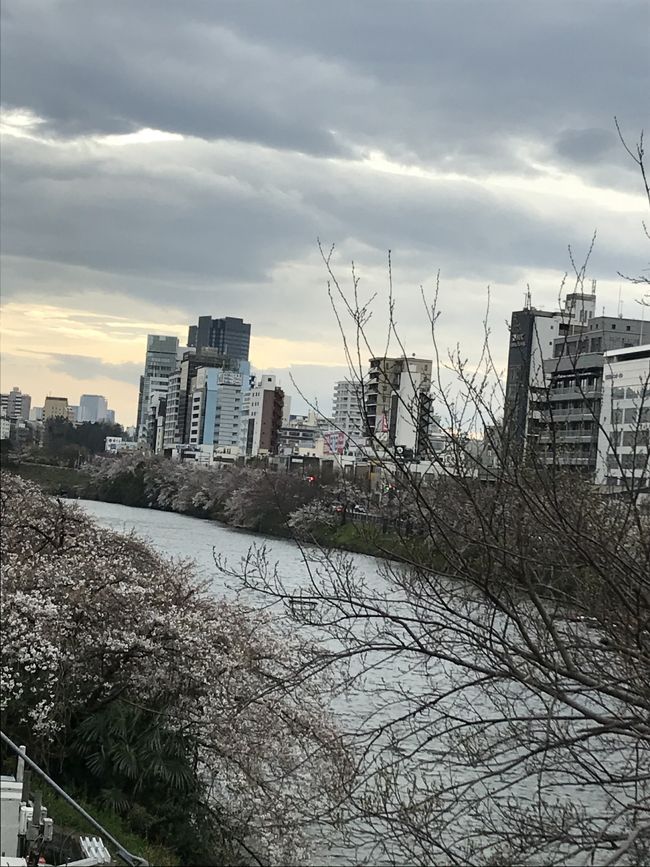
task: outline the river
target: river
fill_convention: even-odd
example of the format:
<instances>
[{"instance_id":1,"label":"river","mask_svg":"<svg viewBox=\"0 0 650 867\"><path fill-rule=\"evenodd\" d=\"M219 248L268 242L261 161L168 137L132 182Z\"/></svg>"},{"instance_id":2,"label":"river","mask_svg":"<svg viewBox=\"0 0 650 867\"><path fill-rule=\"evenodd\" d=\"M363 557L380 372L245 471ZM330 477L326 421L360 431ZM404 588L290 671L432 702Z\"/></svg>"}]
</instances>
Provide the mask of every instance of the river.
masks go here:
<instances>
[{"instance_id":1,"label":"river","mask_svg":"<svg viewBox=\"0 0 650 867\"><path fill-rule=\"evenodd\" d=\"M278 575L290 585L297 586L306 578L307 570L303 554L298 546L290 540L263 537L223 526L213 522L160 511L135 508L102 502L78 500L77 504L103 527L123 533L133 531L164 555L193 560L199 574L211 581L214 595L231 597L235 591L215 566L214 553L236 566L253 546L266 545L270 562L277 563ZM365 726L371 715L374 723L388 716L398 717L403 709L414 705L421 695L430 695L432 689L444 692L453 675L439 660L433 670L420 662L415 666L406 654L388 654L378 669L369 671L370 689L367 678L359 690L337 700L335 710L342 726L350 732ZM356 846L347 848L333 837L318 846L317 863L336 865L359 863L361 855L367 855L369 863L414 863L408 858L380 857L372 848L372 837L378 833L377 829L366 827L356 832ZM440 769L444 763L455 784L467 776L468 767L449 761L442 747L428 737L433 721L426 725L426 717L418 719L423 725L415 735L418 741L425 744L426 756L417 767L416 774L419 788L426 790L429 778L441 785ZM459 718L478 713L480 718L492 712L490 696L469 686L454 700L453 715ZM601 792L561 778L559 786L564 788L561 800L593 807L600 798ZM505 793L516 797L522 805L533 808L536 799L535 778L510 779ZM350 558L356 569L365 576L368 587L375 588L384 582L379 561L367 556L354 555ZM450 816L445 832L455 823L462 825L462 832L470 833L477 817L461 810L458 815ZM411 728L402 740L388 745L399 753L412 746L415 729ZM442 863L433 856L430 862L419 852L419 863ZM555 797L557 793L552 782L544 799ZM601 802L600 808L606 815L608 804ZM506 773L498 782L499 786L508 779ZM542 858L529 863L547 863ZM453 833L457 843L463 836ZM567 800L567 782L570 788L570 796ZM578 863L570 859L559 863ZM560 766L560 776L566 776Z\"/></svg>"}]
</instances>

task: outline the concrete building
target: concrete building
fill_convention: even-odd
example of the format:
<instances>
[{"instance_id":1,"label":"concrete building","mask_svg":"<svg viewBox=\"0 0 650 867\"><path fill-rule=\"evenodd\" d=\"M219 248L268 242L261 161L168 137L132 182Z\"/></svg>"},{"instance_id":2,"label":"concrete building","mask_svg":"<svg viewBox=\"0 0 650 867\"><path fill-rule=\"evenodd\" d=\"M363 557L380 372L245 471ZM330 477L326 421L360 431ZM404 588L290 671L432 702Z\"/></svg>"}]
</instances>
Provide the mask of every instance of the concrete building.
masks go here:
<instances>
[{"instance_id":1,"label":"concrete building","mask_svg":"<svg viewBox=\"0 0 650 867\"><path fill-rule=\"evenodd\" d=\"M19 388L14 386L9 393L2 395L0 403L0 413L11 420L29 420L31 407L31 396L27 394L23 394Z\"/></svg>"},{"instance_id":2,"label":"concrete building","mask_svg":"<svg viewBox=\"0 0 650 867\"><path fill-rule=\"evenodd\" d=\"M545 360L553 357L554 342L578 329L582 330L588 326L595 313L596 295L592 293L572 293L567 295L563 309L548 312L532 307L529 292L526 307L522 310L513 312L511 318L504 414L504 446L513 450L515 454L523 455L528 434L530 397L532 393L546 386Z\"/></svg>"},{"instance_id":3,"label":"concrete building","mask_svg":"<svg viewBox=\"0 0 650 867\"><path fill-rule=\"evenodd\" d=\"M190 429L187 441L188 445L210 445L218 449L226 447L239 448L241 437L243 391L249 388L248 373L237 372L216 368L198 368L192 384Z\"/></svg>"},{"instance_id":4,"label":"concrete building","mask_svg":"<svg viewBox=\"0 0 650 867\"><path fill-rule=\"evenodd\" d=\"M154 453L162 453L164 446L164 431L166 416L167 397L154 396L149 408L149 416L147 426L148 437L146 444Z\"/></svg>"},{"instance_id":5,"label":"concrete building","mask_svg":"<svg viewBox=\"0 0 650 867\"><path fill-rule=\"evenodd\" d=\"M259 378L245 395L242 403L243 409L242 429L240 442L242 454L253 456L277 453L279 432L282 425L284 401L284 391L276 385L276 377L268 373Z\"/></svg>"},{"instance_id":6,"label":"concrete building","mask_svg":"<svg viewBox=\"0 0 650 867\"><path fill-rule=\"evenodd\" d=\"M142 448L142 444L137 442L127 440L121 437L113 437L105 437L105 452L114 455Z\"/></svg>"},{"instance_id":7,"label":"concrete building","mask_svg":"<svg viewBox=\"0 0 650 867\"><path fill-rule=\"evenodd\" d=\"M595 479L596 483L613 491L618 489L647 490L650 486L649 448L650 444L650 342L637 346L611 350L604 353L602 404L599 430Z\"/></svg>"},{"instance_id":8,"label":"concrete building","mask_svg":"<svg viewBox=\"0 0 650 867\"><path fill-rule=\"evenodd\" d=\"M530 388L526 443L530 459L548 466L553 465L579 472L593 478L596 470L604 380L605 353L638 347L642 341L644 325L649 326L641 320L602 316L590 318L586 326L572 328L570 332L553 340L552 356L544 362L544 384Z\"/></svg>"},{"instance_id":9,"label":"concrete building","mask_svg":"<svg viewBox=\"0 0 650 867\"><path fill-rule=\"evenodd\" d=\"M68 419L68 400L64 397L59 397L49 396L45 398L43 410L43 417L44 421L55 418L59 418Z\"/></svg>"},{"instance_id":10,"label":"concrete building","mask_svg":"<svg viewBox=\"0 0 650 867\"><path fill-rule=\"evenodd\" d=\"M179 342L177 337L162 335L148 335L144 371L140 379L140 383L137 416L137 440L147 442L149 435L148 429L149 409L155 397L166 397L167 393L169 377L177 369Z\"/></svg>"},{"instance_id":11,"label":"concrete building","mask_svg":"<svg viewBox=\"0 0 650 867\"><path fill-rule=\"evenodd\" d=\"M11 439L11 420L5 416L0 416L0 440L7 440Z\"/></svg>"},{"instance_id":12,"label":"concrete building","mask_svg":"<svg viewBox=\"0 0 650 867\"><path fill-rule=\"evenodd\" d=\"M166 395L166 411L164 441L164 451L169 454L177 445L189 445L193 420L193 393L198 371L203 368L224 370L241 375L247 383L250 376L250 366L248 361L236 359L222 354L217 348L203 348L199 351L189 347L184 353L178 369L169 377Z\"/></svg>"},{"instance_id":13,"label":"concrete building","mask_svg":"<svg viewBox=\"0 0 650 867\"><path fill-rule=\"evenodd\" d=\"M82 423L86 422L95 423L105 421L107 417L108 409L108 403L104 395L83 394L80 398L78 417L78 421Z\"/></svg>"},{"instance_id":14,"label":"concrete building","mask_svg":"<svg viewBox=\"0 0 650 867\"><path fill-rule=\"evenodd\" d=\"M336 452L340 453L341 442L342 438L344 451L359 445L364 441L365 430L363 412L363 391L360 384L351 382L347 380L342 380L335 383L332 404L332 434L343 434L343 438L339 435L330 439L336 439Z\"/></svg>"},{"instance_id":15,"label":"concrete building","mask_svg":"<svg viewBox=\"0 0 650 867\"><path fill-rule=\"evenodd\" d=\"M432 420L430 395L432 366L432 360L404 356L391 358L379 357L371 359L365 394L364 418L366 435L373 438L374 446L384 443L389 449L399 448L415 455L424 454L429 447L428 442Z\"/></svg>"},{"instance_id":16,"label":"concrete building","mask_svg":"<svg viewBox=\"0 0 650 867\"><path fill-rule=\"evenodd\" d=\"M250 334L251 326L240 318L231 317L215 318L208 316L203 316L198 319L198 324L189 327L188 338L188 347L193 347L199 352L205 348L215 349L221 354L237 360L249 360Z\"/></svg>"}]
</instances>

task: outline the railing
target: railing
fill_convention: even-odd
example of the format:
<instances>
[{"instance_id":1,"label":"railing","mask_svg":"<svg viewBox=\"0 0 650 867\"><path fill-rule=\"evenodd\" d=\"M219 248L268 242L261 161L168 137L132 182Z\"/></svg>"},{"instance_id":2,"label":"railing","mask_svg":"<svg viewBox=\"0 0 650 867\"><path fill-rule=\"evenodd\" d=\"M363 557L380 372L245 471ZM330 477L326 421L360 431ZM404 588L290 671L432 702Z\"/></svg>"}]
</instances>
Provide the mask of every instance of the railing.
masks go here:
<instances>
[{"instance_id":1,"label":"railing","mask_svg":"<svg viewBox=\"0 0 650 867\"><path fill-rule=\"evenodd\" d=\"M16 755L20 759L45 781L53 790L71 806L104 837L110 841L115 848L118 857L131 867L148 867L148 862L144 859L131 853L68 794L19 747L0 729L0 738Z\"/></svg>"}]
</instances>

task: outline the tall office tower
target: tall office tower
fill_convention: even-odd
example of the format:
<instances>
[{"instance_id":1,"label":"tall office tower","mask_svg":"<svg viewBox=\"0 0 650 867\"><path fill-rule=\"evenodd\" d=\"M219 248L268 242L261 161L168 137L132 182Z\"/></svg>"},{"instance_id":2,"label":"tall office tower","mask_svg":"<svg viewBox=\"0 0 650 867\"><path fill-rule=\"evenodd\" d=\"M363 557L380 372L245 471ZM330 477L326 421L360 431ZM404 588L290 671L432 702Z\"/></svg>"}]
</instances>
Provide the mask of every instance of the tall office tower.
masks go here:
<instances>
[{"instance_id":1,"label":"tall office tower","mask_svg":"<svg viewBox=\"0 0 650 867\"><path fill-rule=\"evenodd\" d=\"M188 347L194 347L198 352L205 348L215 349L221 354L237 360L248 360L249 352L251 326L240 318L228 317L214 319L209 316L203 316L198 319L198 324L189 327L188 336Z\"/></svg>"},{"instance_id":2,"label":"tall office tower","mask_svg":"<svg viewBox=\"0 0 650 867\"><path fill-rule=\"evenodd\" d=\"M10 392L2 395L2 404L3 415L12 420L29 420L31 405L31 396L27 394L23 394L19 388L14 386Z\"/></svg>"},{"instance_id":3,"label":"tall office tower","mask_svg":"<svg viewBox=\"0 0 650 867\"><path fill-rule=\"evenodd\" d=\"M552 357L554 341L575 331L587 328L595 312L596 294L592 293L574 293L567 295L563 309L555 311L541 311L532 306L529 292L524 310L512 312L504 412L504 447L519 455L523 454L528 433L530 395L544 388L546 380L544 362Z\"/></svg>"},{"instance_id":4,"label":"tall office tower","mask_svg":"<svg viewBox=\"0 0 650 867\"><path fill-rule=\"evenodd\" d=\"M254 456L261 454L275 454L278 448L279 434L283 419L284 399L284 391L277 386L275 376L267 374L260 377L243 396L242 406L241 449L244 454Z\"/></svg>"},{"instance_id":5,"label":"tall office tower","mask_svg":"<svg viewBox=\"0 0 650 867\"><path fill-rule=\"evenodd\" d=\"M108 409L107 399L101 395L95 395L83 394L80 398L78 417L78 421L82 423L87 422L96 423L106 420Z\"/></svg>"},{"instance_id":6,"label":"tall office tower","mask_svg":"<svg viewBox=\"0 0 650 867\"><path fill-rule=\"evenodd\" d=\"M404 356L395 358L379 357L371 359L365 394L365 404L363 408L366 436L372 436L390 448L403 448L417 455L424 454L428 449L431 403L429 394L431 385L432 360Z\"/></svg>"},{"instance_id":7,"label":"tall office tower","mask_svg":"<svg viewBox=\"0 0 650 867\"><path fill-rule=\"evenodd\" d=\"M148 441L148 429L149 409L154 398L166 396L169 377L177 369L177 358L179 341L176 337L160 335L148 335L144 372L140 379L140 383L137 416L137 441Z\"/></svg>"}]
</instances>

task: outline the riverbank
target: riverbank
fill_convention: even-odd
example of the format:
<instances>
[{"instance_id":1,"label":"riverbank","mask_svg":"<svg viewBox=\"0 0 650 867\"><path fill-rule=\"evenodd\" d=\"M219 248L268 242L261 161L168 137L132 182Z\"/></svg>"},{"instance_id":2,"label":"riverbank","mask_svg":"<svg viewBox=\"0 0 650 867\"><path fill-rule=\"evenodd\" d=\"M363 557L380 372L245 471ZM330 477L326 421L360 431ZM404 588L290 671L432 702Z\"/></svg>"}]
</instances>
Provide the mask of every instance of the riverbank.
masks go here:
<instances>
[{"instance_id":1,"label":"riverbank","mask_svg":"<svg viewBox=\"0 0 650 867\"><path fill-rule=\"evenodd\" d=\"M162 507L157 501L149 502L138 474L121 475L112 480L98 484L94 478L82 469L30 463L21 463L5 469L35 483L47 494L69 498L79 498L138 508L177 513L181 515L209 520L223 526L259 535L317 544L323 547L371 556L411 562L423 559L432 566L432 553L425 549L424 542L413 536L403 537L397 532L384 530L375 523L365 523L359 516L347 515L345 521L333 526L327 523L312 525L308 532L297 532L287 525L286 521L270 520L268 514L260 510L260 519L255 526L243 526L227 519L227 513L211 503L201 507L194 504L189 508Z\"/></svg>"},{"instance_id":2,"label":"riverbank","mask_svg":"<svg viewBox=\"0 0 650 867\"><path fill-rule=\"evenodd\" d=\"M24 462L19 464L3 464L3 471L10 472L36 484L46 493L54 496L75 497L84 496L91 481L89 474L80 469L46 464Z\"/></svg>"}]
</instances>

